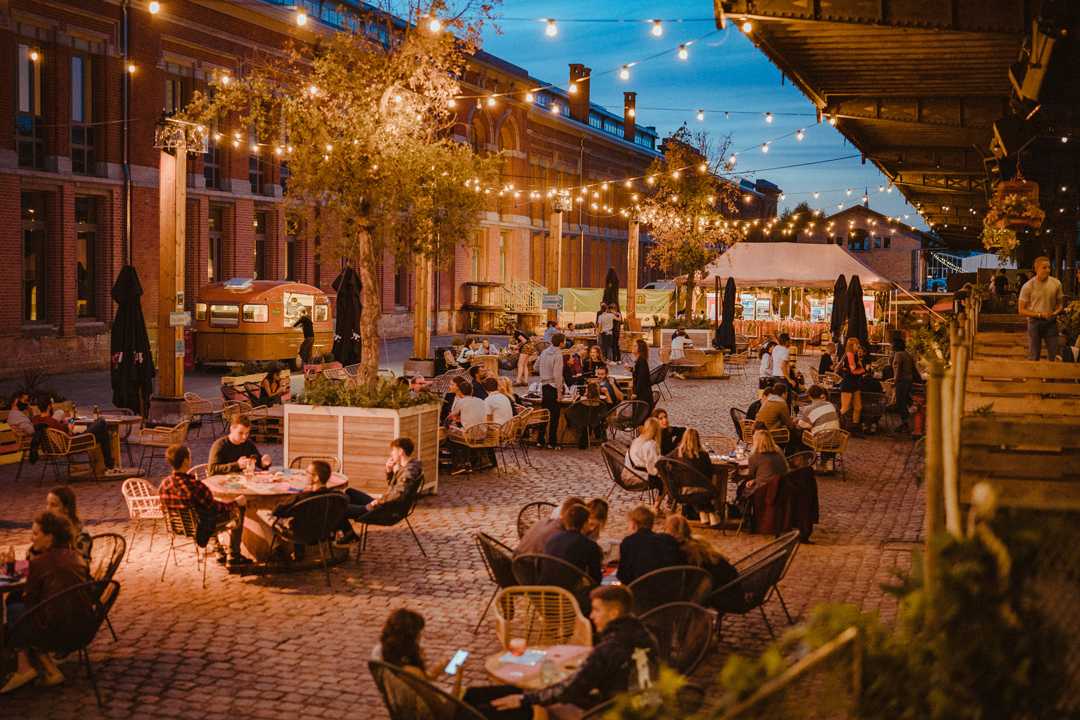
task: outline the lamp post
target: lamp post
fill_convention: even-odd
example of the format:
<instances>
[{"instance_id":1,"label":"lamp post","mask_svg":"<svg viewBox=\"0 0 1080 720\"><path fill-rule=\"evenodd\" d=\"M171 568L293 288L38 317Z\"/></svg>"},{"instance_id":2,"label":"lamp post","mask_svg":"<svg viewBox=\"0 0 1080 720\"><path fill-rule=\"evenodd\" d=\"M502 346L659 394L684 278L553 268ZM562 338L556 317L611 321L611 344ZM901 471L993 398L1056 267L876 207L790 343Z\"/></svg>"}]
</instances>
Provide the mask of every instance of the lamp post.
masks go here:
<instances>
[{"instance_id":1,"label":"lamp post","mask_svg":"<svg viewBox=\"0 0 1080 720\"><path fill-rule=\"evenodd\" d=\"M550 217L550 234L547 248L546 269L546 286L549 294L557 294L561 286L562 254L562 226L564 213L573 208L573 202L568 191L562 190L555 195L553 202L553 211ZM548 312L548 320L558 320L558 311L551 308Z\"/></svg>"}]
</instances>

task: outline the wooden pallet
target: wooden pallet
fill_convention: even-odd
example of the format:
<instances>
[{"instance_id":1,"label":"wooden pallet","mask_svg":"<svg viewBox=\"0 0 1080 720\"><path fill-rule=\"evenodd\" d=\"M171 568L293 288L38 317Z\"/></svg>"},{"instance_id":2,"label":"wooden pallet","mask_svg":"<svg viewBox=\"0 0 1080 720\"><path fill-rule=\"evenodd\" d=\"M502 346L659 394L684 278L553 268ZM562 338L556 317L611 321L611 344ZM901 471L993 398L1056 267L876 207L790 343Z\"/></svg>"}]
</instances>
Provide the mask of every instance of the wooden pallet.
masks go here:
<instances>
[{"instance_id":1,"label":"wooden pallet","mask_svg":"<svg viewBox=\"0 0 1080 720\"><path fill-rule=\"evenodd\" d=\"M1049 417L1080 417L1080 364L1022 360L977 358L969 363L966 384L964 414L989 412L994 415L1031 416L1032 421L1039 422Z\"/></svg>"},{"instance_id":2,"label":"wooden pallet","mask_svg":"<svg viewBox=\"0 0 1080 720\"><path fill-rule=\"evenodd\" d=\"M284 436L284 419L281 405L268 408L265 414L251 416L252 429L251 436L254 441L259 442L282 443Z\"/></svg>"},{"instance_id":3,"label":"wooden pallet","mask_svg":"<svg viewBox=\"0 0 1080 720\"><path fill-rule=\"evenodd\" d=\"M1014 332L979 332L975 337L974 355L978 358L989 358L1022 360L1027 358L1028 348L1026 333Z\"/></svg>"}]
</instances>

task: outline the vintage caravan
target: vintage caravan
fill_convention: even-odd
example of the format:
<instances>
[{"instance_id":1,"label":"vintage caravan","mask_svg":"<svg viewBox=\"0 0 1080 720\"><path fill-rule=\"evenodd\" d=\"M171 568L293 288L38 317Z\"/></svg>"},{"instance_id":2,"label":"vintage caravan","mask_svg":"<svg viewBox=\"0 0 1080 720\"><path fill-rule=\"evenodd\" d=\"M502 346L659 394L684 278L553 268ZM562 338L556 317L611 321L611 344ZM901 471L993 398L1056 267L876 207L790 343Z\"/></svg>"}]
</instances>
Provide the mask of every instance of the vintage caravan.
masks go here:
<instances>
[{"instance_id":1,"label":"vintage caravan","mask_svg":"<svg viewBox=\"0 0 1080 720\"><path fill-rule=\"evenodd\" d=\"M323 291L307 284L285 281L234 279L226 282L209 284L201 289L195 307L195 360L202 364L234 364L258 361L295 361L303 338L302 331L294 325L304 311L313 319L315 338L312 356L317 357L332 350L333 324L329 299Z\"/></svg>"}]
</instances>

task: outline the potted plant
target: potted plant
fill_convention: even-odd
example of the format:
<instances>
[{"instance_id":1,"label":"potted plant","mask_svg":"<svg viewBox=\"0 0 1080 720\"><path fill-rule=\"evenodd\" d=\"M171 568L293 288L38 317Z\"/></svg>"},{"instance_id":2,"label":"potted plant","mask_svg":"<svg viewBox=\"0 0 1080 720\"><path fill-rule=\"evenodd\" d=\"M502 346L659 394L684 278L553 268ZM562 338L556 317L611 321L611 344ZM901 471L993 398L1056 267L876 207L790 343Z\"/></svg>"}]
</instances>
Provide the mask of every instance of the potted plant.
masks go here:
<instances>
[{"instance_id":1,"label":"potted plant","mask_svg":"<svg viewBox=\"0 0 1080 720\"><path fill-rule=\"evenodd\" d=\"M377 495L385 491L385 464L390 441L397 437L409 437L416 445L416 456L423 463L425 480L421 493L436 493L438 483L438 455L440 398L430 392L412 393L407 385L381 377L370 383L334 380L317 376L306 381L303 393L292 402L284 405L284 459L287 465L296 456L322 455L338 457L352 487Z\"/></svg>"},{"instance_id":2,"label":"potted plant","mask_svg":"<svg viewBox=\"0 0 1080 720\"><path fill-rule=\"evenodd\" d=\"M1038 203L1038 184L1019 178L1015 180L1001 182L997 187L984 221L981 235L984 247L1006 260L1012 257L1019 242L1016 230L1027 228L1039 229L1046 215Z\"/></svg>"}]
</instances>

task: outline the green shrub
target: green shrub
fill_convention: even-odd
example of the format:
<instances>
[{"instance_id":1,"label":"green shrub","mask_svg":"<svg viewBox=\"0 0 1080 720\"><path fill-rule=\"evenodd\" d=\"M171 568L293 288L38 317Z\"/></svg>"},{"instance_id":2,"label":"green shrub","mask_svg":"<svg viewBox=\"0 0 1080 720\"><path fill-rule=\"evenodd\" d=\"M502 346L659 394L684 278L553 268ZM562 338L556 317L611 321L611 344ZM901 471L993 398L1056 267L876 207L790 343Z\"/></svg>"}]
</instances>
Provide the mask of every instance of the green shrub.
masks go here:
<instances>
[{"instance_id":1,"label":"green shrub","mask_svg":"<svg viewBox=\"0 0 1080 720\"><path fill-rule=\"evenodd\" d=\"M441 398L432 393L424 392L413 394L407 385L396 381L380 377L371 383L363 384L353 381L332 380L321 375L305 380L304 391L294 402L318 406L328 406L399 409L440 402Z\"/></svg>"}]
</instances>

